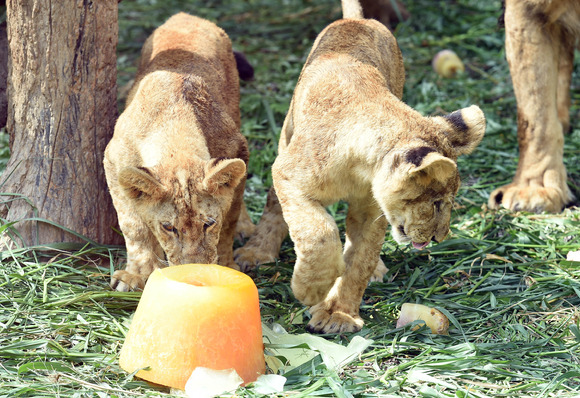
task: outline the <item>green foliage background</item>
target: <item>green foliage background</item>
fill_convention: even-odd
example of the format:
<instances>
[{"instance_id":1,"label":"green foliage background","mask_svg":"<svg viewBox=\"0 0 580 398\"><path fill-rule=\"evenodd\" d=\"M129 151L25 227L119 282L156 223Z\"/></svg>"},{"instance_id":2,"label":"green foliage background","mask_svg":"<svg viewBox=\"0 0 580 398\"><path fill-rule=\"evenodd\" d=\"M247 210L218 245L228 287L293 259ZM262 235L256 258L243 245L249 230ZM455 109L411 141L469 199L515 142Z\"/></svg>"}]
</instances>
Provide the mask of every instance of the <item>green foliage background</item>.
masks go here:
<instances>
[{"instance_id":1,"label":"green foliage background","mask_svg":"<svg viewBox=\"0 0 580 398\"><path fill-rule=\"evenodd\" d=\"M483 142L473 154L458 160L463 182L452 221L452 233L446 241L421 252L397 245L387 233L382 256L389 269L383 283L371 283L360 306L366 327L356 335L375 340L371 347L346 369L328 369L316 358L288 376L285 392L273 396L310 397L559 397L580 395L580 316L580 264L564 260L568 251L579 249L580 214L575 206L559 214L531 214L488 211L485 204L492 189L511 180L517 165L515 101L503 47L503 31L496 23L501 14L501 1L453 0L406 0L412 18L394 30L403 54L407 74L404 101L425 115L440 115L475 103L484 110L488 126ZM21 248L4 249L1 253L0 282L0 397L168 396L168 392L134 379L118 368L117 357L140 294L111 292L107 281L113 269L123 267L124 248L56 246L44 250ZM249 140L251 155L246 201L255 222L259 219L271 181L270 167L276 155L277 140L301 67L319 30L341 15L339 0L123 0L119 5L118 81L120 88L132 79L141 45L150 32L177 11L185 11L215 21L229 33L235 48L244 52L255 68L255 81L242 83L242 132ZM270 325L277 322L292 334L302 334L309 317L307 310L293 298L289 285L294 257L291 241L285 241L279 262L262 266L252 274L259 289L263 322ZM417 302L441 308L451 320L449 336L434 336L424 329L394 328L403 302ZM572 130L566 138L565 150L570 186L579 195L580 113L579 66L573 76L571 120ZM443 79L433 72L430 59L441 49L453 49L466 63L466 74L455 79ZM328 209L342 225L345 214L345 204L337 204ZM234 396L261 396L252 386L237 391ZM345 346L354 335L324 336ZM5 142L0 141L0 157L6 158Z\"/></svg>"}]
</instances>

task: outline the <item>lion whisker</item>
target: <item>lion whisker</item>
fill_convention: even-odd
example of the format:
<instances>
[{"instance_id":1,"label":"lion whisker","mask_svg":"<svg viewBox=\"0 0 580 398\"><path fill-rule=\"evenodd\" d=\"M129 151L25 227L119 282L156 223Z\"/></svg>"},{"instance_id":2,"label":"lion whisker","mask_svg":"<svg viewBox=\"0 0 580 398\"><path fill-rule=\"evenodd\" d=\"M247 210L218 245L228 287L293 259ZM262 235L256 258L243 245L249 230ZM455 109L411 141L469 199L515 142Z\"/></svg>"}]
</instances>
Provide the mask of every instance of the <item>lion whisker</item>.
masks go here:
<instances>
[{"instance_id":1,"label":"lion whisker","mask_svg":"<svg viewBox=\"0 0 580 398\"><path fill-rule=\"evenodd\" d=\"M381 213L373 222L373 223L378 221L379 220L383 217L385 217L386 219L386 217L385 213Z\"/></svg>"},{"instance_id":2,"label":"lion whisker","mask_svg":"<svg viewBox=\"0 0 580 398\"><path fill-rule=\"evenodd\" d=\"M170 266L170 264L168 260L163 259L157 255L156 256L159 263L166 267Z\"/></svg>"}]
</instances>

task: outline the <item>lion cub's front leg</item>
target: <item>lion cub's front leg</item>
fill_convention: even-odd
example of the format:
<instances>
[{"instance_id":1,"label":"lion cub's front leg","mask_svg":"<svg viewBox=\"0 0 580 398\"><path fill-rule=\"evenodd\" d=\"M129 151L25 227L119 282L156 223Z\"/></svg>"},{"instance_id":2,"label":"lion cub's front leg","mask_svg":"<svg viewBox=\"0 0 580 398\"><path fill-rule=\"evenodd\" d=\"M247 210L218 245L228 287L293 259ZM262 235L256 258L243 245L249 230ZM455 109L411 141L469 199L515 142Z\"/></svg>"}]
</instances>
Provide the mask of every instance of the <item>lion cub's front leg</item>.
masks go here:
<instances>
[{"instance_id":1,"label":"lion cub's front leg","mask_svg":"<svg viewBox=\"0 0 580 398\"><path fill-rule=\"evenodd\" d=\"M156 238L142 221L131 209L129 204L125 203L126 206L117 206L118 212L119 223L124 233L127 251L127 264L125 269L115 271L111 278L111 288L121 291L143 290L147 279L152 272L163 265L164 253ZM113 200L122 201L117 197L113 196Z\"/></svg>"},{"instance_id":2,"label":"lion cub's front leg","mask_svg":"<svg viewBox=\"0 0 580 398\"><path fill-rule=\"evenodd\" d=\"M381 212L374 200L363 200L351 201L346 222L347 240L345 247L344 258L346 265L345 273L335 281L334 285L322 302L314 306L310 310L312 318L307 327L310 332L331 333L356 332L362 328L364 322L359 315L359 307L367 284L378 268L385 267L381 260L378 267L376 258L380 258L380 252L387 226L386 218L381 216Z\"/></svg>"},{"instance_id":3,"label":"lion cub's front leg","mask_svg":"<svg viewBox=\"0 0 580 398\"><path fill-rule=\"evenodd\" d=\"M217 248L218 254L218 262L220 265L229 267L236 270L240 270L240 267L234 262L233 251L233 243L235 234L239 231L238 224L242 214L246 211L244 206L243 197L243 192L245 185L244 181L237 186L237 188L229 210L226 215L223 223Z\"/></svg>"},{"instance_id":4,"label":"lion cub's front leg","mask_svg":"<svg viewBox=\"0 0 580 398\"><path fill-rule=\"evenodd\" d=\"M302 196L291 188L285 180L276 185L276 190L284 213L284 217L288 225L290 234L295 246L296 262L291 283L291 287L296 298L306 305L314 305L322 301L326 296L338 277L344 272L345 265L342 255L342 246L339 235L339 230L332 216L328 214L323 206L318 202Z\"/></svg>"}]
</instances>

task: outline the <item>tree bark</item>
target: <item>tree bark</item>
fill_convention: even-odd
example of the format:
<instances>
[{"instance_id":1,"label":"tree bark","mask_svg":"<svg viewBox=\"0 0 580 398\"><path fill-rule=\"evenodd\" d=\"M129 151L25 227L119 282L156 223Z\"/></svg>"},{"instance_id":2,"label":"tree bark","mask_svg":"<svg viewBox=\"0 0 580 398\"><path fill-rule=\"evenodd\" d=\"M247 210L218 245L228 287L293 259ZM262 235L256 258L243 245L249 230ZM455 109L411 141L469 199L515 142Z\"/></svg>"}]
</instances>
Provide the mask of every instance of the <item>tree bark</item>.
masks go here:
<instances>
[{"instance_id":1,"label":"tree bark","mask_svg":"<svg viewBox=\"0 0 580 398\"><path fill-rule=\"evenodd\" d=\"M5 127L7 119L7 95L6 88L7 90L8 67L8 45L6 27L6 20L0 24L0 128Z\"/></svg>"},{"instance_id":2,"label":"tree bark","mask_svg":"<svg viewBox=\"0 0 580 398\"><path fill-rule=\"evenodd\" d=\"M7 129L10 134L11 157L2 179L7 179L0 191L18 194L11 199L4 195L2 214L8 221L18 221L15 225L26 245L80 240L74 235L47 222L19 221L35 216L56 223L101 243L112 244L121 243L122 239L113 229L117 224L116 215L107 187L102 163L104 150L112 135L117 115L116 94L116 48L118 35L117 20L117 0L7 0L7 13L9 52L8 107Z\"/></svg>"}]
</instances>

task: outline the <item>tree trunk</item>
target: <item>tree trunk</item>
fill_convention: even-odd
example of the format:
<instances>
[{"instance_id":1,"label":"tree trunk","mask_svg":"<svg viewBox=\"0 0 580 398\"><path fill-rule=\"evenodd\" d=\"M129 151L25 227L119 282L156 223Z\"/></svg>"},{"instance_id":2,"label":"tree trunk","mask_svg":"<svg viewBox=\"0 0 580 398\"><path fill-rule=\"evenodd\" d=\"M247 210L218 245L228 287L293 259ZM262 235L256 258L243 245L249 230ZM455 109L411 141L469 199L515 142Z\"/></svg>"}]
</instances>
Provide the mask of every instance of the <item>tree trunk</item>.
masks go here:
<instances>
[{"instance_id":1,"label":"tree trunk","mask_svg":"<svg viewBox=\"0 0 580 398\"><path fill-rule=\"evenodd\" d=\"M117 225L116 214L107 188L102 161L105 147L112 135L117 114L116 93L117 0L7 0L8 37L10 56L9 62L7 130L10 134L11 157L2 179L7 179L0 191L18 194L8 202L10 197L2 197L2 217L14 221L36 216L58 224L101 243L120 243L122 238L111 228ZM24 244L29 245L80 240L71 233L45 222L19 221L15 226L22 236Z\"/></svg>"},{"instance_id":2,"label":"tree trunk","mask_svg":"<svg viewBox=\"0 0 580 398\"><path fill-rule=\"evenodd\" d=\"M6 21L0 23L0 128L5 127L7 118L7 95L6 88L7 90L8 67L8 45L6 27Z\"/></svg>"}]
</instances>

